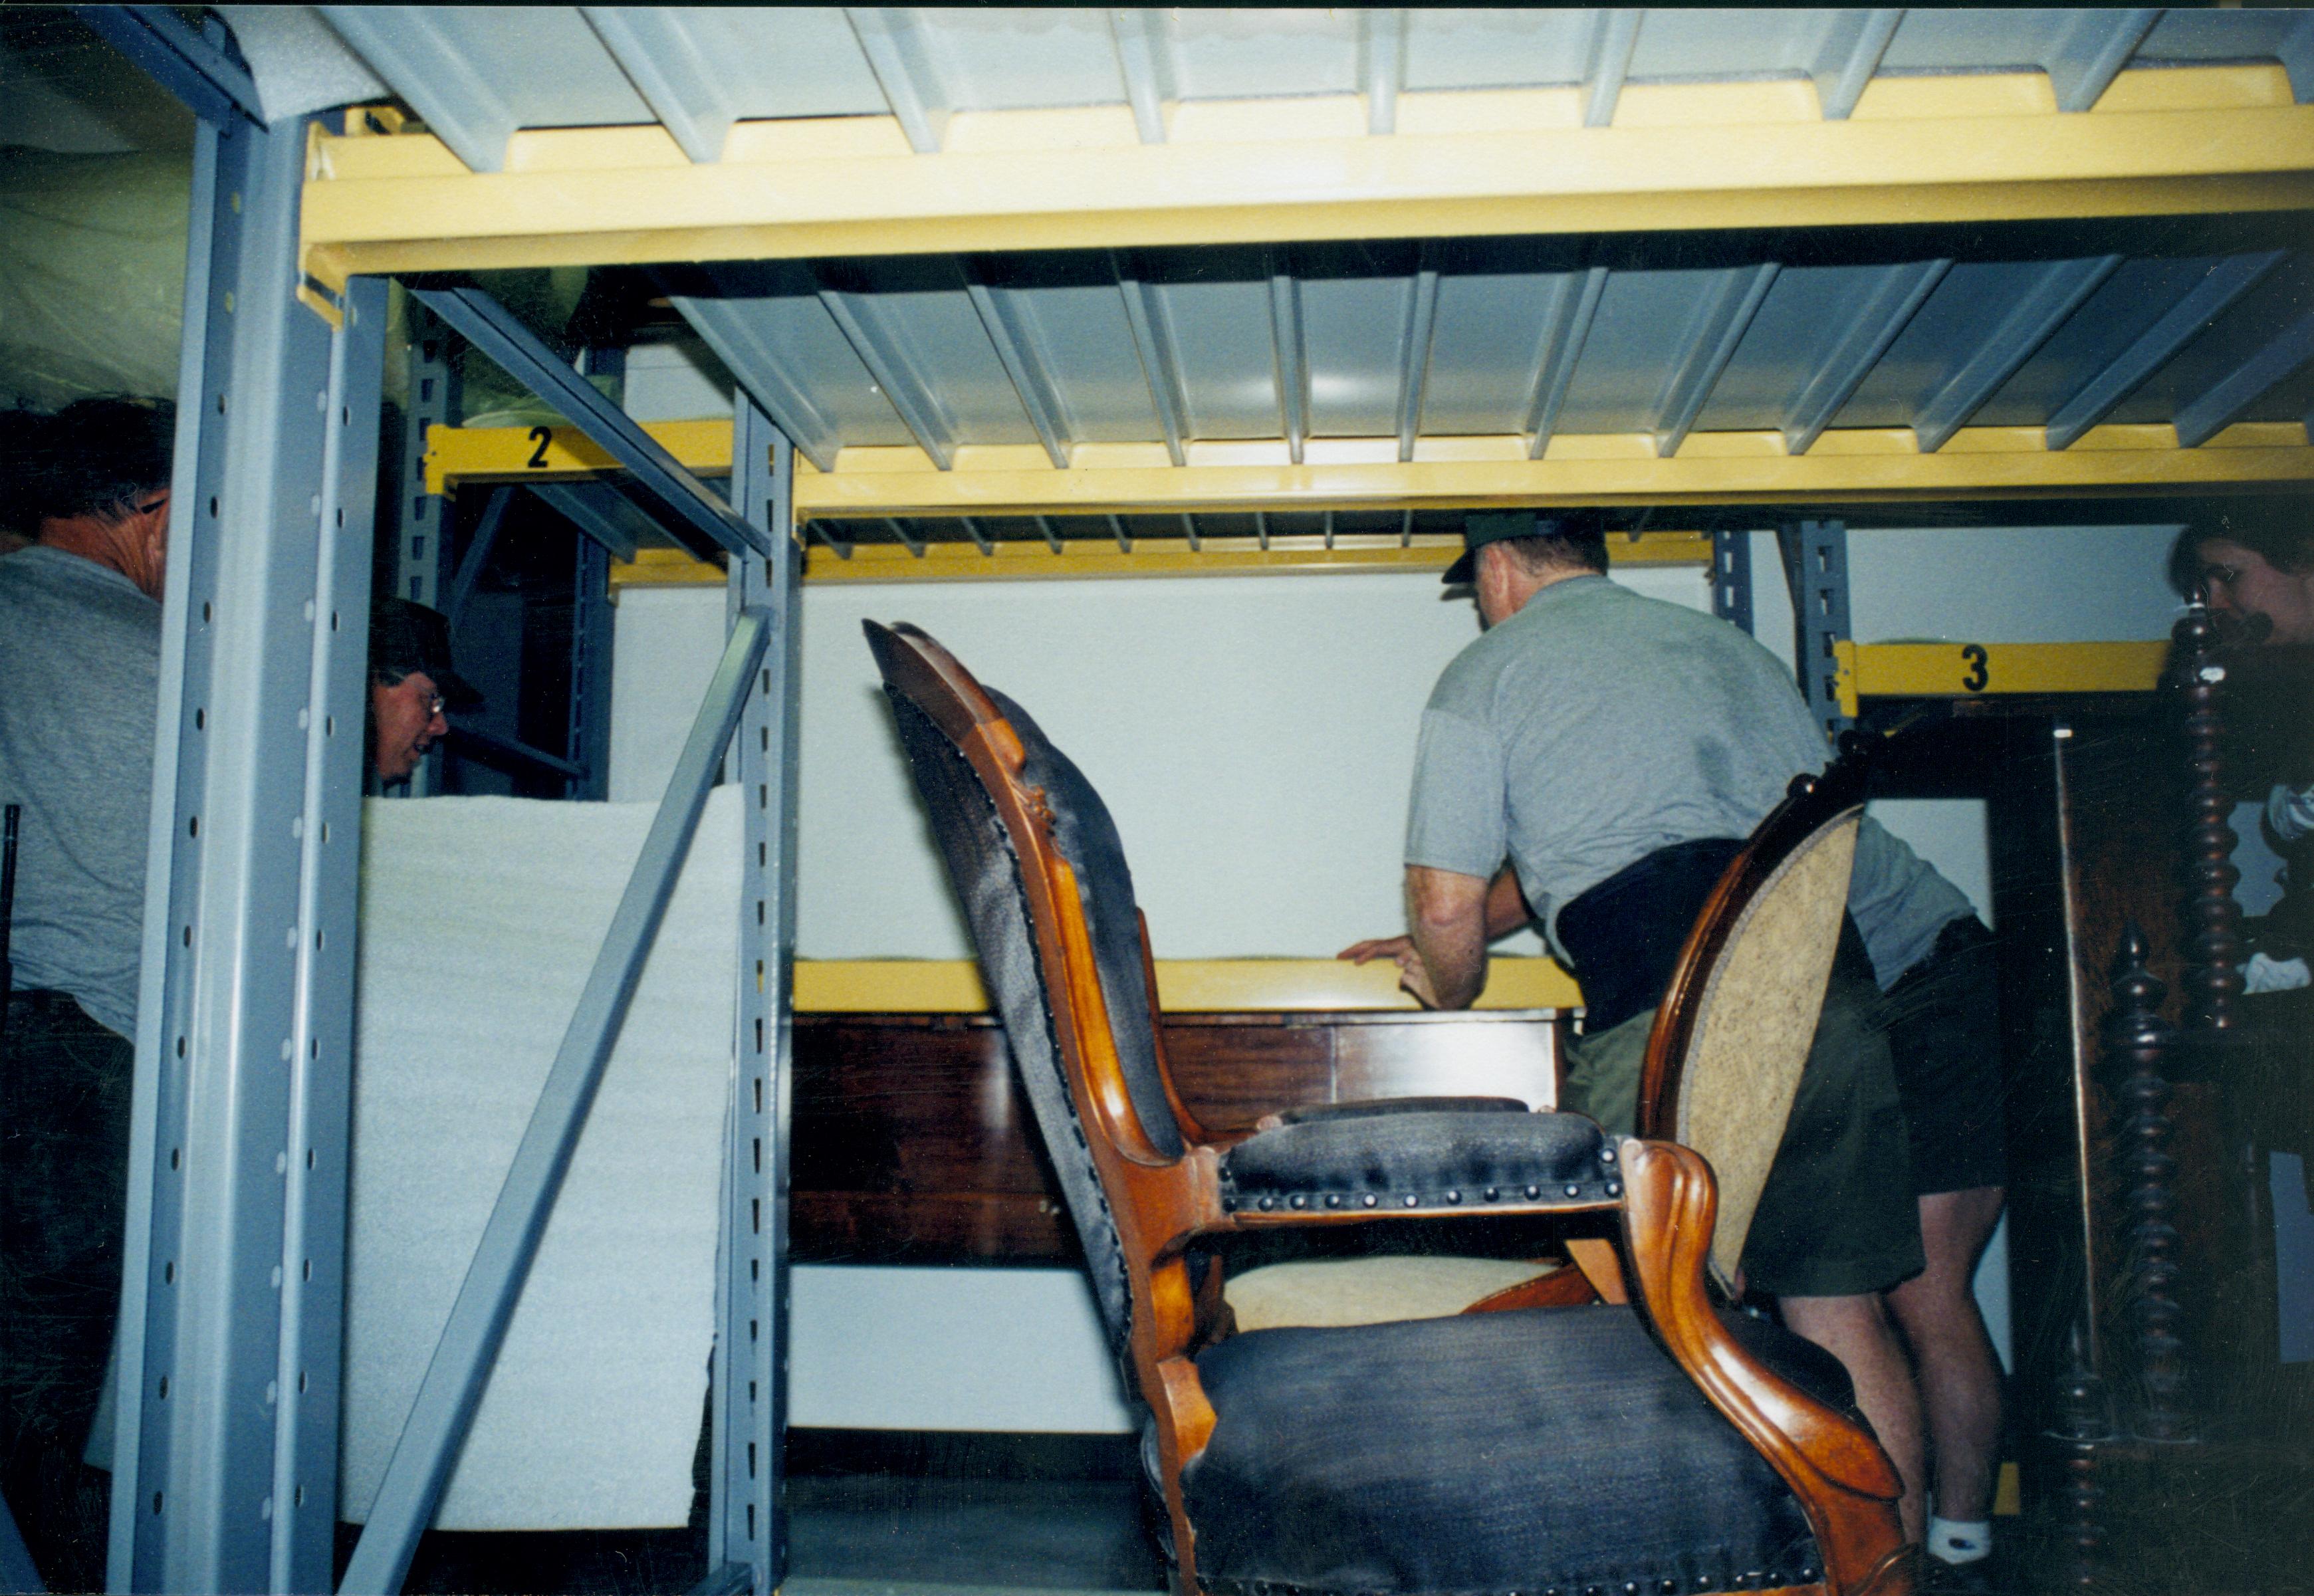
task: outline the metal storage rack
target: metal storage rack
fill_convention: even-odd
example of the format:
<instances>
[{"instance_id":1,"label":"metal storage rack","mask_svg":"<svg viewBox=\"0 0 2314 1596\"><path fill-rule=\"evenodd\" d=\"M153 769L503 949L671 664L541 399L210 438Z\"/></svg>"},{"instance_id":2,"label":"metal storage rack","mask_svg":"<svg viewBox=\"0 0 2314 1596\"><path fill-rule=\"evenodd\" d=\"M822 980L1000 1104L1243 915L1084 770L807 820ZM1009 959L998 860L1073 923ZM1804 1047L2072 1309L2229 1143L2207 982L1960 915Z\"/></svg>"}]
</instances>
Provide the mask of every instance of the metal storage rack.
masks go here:
<instances>
[{"instance_id":1,"label":"metal storage rack","mask_svg":"<svg viewBox=\"0 0 2314 1596\"><path fill-rule=\"evenodd\" d=\"M782 1189L799 548L993 569L1076 557L1057 519L1091 516L1122 571L1239 554L1203 516L1251 516L1253 554L1294 553L1267 517L1294 516L1319 565L1424 552L1413 516L1502 502L1764 507L2276 490L2313 481L2314 318L2286 307L2310 266L2296 244L2314 171L2314 18L2260 12L1506 13L1471 24L1393 9L1241 27L1225 13L442 9L317 7L407 108L267 124L245 65L161 6L84 13L199 113L177 475L188 509L170 556L122 1357L127 1382L110 1576L115 1589L315 1591L331 1583L361 721L385 276L529 266L704 261L669 290L741 387L734 423L655 442L476 290L428 288L440 315L559 407L592 445L547 465L623 470L679 546L727 560L731 641L346 1584L393 1588L441 1484L699 801L737 727L749 873L716 1390L712 1586L764 1592L776 1586ZM428 483L527 473L493 438L436 433ZM2201 216L2186 267L2067 228ZM1910 661L1856 649L1825 624L1818 710ZM1543 334L1475 389L1472 331L1507 316ZM2051 226L2025 260L1968 259L1964 227ZM1216 296L1193 295L1188 251L1255 251ZM1736 539L1710 550L1723 613L1749 602ZM1817 260L1800 233L1875 242L1877 254ZM877 271L903 258L941 279L923 293ZM1409 241L1344 269L1334 242ZM1748 253L1706 246L1732 229L1769 230ZM1485 254L1512 237L1560 240L1538 253ZM728 498L699 481L720 454Z\"/></svg>"}]
</instances>

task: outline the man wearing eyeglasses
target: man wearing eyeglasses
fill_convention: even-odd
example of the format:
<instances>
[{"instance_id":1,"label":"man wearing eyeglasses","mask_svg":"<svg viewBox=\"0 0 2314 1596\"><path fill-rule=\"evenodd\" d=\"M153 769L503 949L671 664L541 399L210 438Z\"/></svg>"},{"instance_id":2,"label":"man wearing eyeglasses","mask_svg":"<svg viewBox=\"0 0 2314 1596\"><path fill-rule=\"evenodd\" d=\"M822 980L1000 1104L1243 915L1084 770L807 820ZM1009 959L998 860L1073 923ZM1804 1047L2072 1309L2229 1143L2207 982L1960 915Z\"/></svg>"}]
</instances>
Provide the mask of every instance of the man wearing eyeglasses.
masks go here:
<instances>
[{"instance_id":1,"label":"man wearing eyeglasses","mask_svg":"<svg viewBox=\"0 0 2314 1596\"><path fill-rule=\"evenodd\" d=\"M106 1533L106 1478L81 1460L99 1394L121 1280L128 1127L152 781L175 413L166 401L81 400L53 415L0 415L0 522L31 532L34 542L0 560L0 802L22 811L11 954L14 976L0 1068L0 1482L49 1589L101 1588Z\"/></svg>"},{"instance_id":2,"label":"man wearing eyeglasses","mask_svg":"<svg viewBox=\"0 0 2314 1596\"><path fill-rule=\"evenodd\" d=\"M453 666L446 618L434 609L391 595L377 600L373 607L370 634L369 745L373 767L380 782L390 785L408 780L435 742L447 732L446 710L469 708L482 697Z\"/></svg>"}]
</instances>

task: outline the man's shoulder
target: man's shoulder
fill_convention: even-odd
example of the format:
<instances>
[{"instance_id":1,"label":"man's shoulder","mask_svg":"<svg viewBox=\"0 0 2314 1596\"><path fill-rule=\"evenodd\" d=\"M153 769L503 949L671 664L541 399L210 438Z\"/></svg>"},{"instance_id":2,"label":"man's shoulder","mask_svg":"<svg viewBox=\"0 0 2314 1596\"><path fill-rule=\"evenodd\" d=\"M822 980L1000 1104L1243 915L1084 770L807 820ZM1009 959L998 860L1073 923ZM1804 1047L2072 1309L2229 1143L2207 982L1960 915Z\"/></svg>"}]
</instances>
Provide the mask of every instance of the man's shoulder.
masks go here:
<instances>
[{"instance_id":1,"label":"man's shoulder","mask_svg":"<svg viewBox=\"0 0 2314 1596\"><path fill-rule=\"evenodd\" d=\"M45 604L85 609L157 623L160 605L119 571L66 551L37 543L0 558L0 601L18 604Z\"/></svg>"}]
</instances>

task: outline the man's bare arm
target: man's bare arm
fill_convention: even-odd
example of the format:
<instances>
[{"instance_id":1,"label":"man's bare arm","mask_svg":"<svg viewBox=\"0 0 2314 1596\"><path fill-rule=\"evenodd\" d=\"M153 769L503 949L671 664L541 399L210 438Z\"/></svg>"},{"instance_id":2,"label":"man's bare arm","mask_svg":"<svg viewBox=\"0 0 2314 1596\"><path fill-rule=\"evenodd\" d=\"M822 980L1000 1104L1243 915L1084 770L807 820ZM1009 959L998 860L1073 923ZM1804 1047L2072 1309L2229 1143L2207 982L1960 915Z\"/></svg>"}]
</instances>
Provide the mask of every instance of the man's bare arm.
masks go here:
<instances>
[{"instance_id":1,"label":"man's bare arm","mask_svg":"<svg viewBox=\"0 0 2314 1596\"><path fill-rule=\"evenodd\" d=\"M1409 866L1406 877L1408 916L1416 962L1405 967L1400 984L1428 1009L1464 1009L1476 1000L1485 983L1490 885L1486 878L1419 866Z\"/></svg>"},{"instance_id":2,"label":"man's bare arm","mask_svg":"<svg viewBox=\"0 0 2314 1596\"><path fill-rule=\"evenodd\" d=\"M1488 886L1485 904L1485 928L1487 940L1490 943L1527 925L1532 917L1521 891L1515 869L1506 864L1497 872Z\"/></svg>"},{"instance_id":3,"label":"man's bare arm","mask_svg":"<svg viewBox=\"0 0 2314 1596\"><path fill-rule=\"evenodd\" d=\"M1519 888L1515 870L1507 864L1498 871L1488 885L1485 903L1485 936L1489 943L1527 925L1532 918ZM1340 951L1337 957L1361 965L1380 957L1391 959L1405 971L1415 958L1412 939L1403 934L1387 938L1364 939Z\"/></svg>"}]
</instances>

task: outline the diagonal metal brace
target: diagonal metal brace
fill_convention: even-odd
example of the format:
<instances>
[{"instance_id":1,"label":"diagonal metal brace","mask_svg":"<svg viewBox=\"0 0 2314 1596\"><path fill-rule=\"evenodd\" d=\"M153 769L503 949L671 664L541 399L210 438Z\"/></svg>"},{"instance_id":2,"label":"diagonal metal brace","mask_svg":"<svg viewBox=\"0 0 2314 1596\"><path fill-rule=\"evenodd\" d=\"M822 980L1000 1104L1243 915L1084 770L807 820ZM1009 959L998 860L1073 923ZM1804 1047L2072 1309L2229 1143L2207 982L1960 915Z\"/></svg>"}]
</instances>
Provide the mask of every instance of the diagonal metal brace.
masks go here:
<instances>
[{"instance_id":1,"label":"diagonal metal brace","mask_svg":"<svg viewBox=\"0 0 2314 1596\"><path fill-rule=\"evenodd\" d=\"M76 18L163 86L201 119L222 128L243 117L260 127L268 126L251 73L166 6L86 4L73 7Z\"/></svg>"},{"instance_id":2,"label":"diagonal metal brace","mask_svg":"<svg viewBox=\"0 0 2314 1596\"><path fill-rule=\"evenodd\" d=\"M773 627L768 612L750 609L739 614L603 942L377 1492L372 1512L340 1583L344 1592L389 1592L402 1590L419 1539L436 1512L516 1306L706 801L764 657Z\"/></svg>"},{"instance_id":3,"label":"diagonal metal brace","mask_svg":"<svg viewBox=\"0 0 2314 1596\"><path fill-rule=\"evenodd\" d=\"M637 556L635 538L614 518L605 506L586 489L591 485L574 482L537 482L529 485L536 496L606 551L613 560L631 564ZM597 489L598 492L615 493L605 485Z\"/></svg>"},{"instance_id":4,"label":"diagonal metal brace","mask_svg":"<svg viewBox=\"0 0 2314 1596\"><path fill-rule=\"evenodd\" d=\"M738 518L728 504L546 346L484 290L471 287L412 289L413 295L517 380L570 419L631 473L633 481L672 513L667 530L702 557L713 549L767 555L772 548L764 533Z\"/></svg>"},{"instance_id":5,"label":"diagonal metal brace","mask_svg":"<svg viewBox=\"0 0 2314 1596\"><path fill-rule=\"evenodd\" d=\"M480 753L513 758L567 778L583 779L589 773L584 765L518 740L471 725L452 725L451 735L454 742L470 745Z\"/></svg>"}]
</instances>

